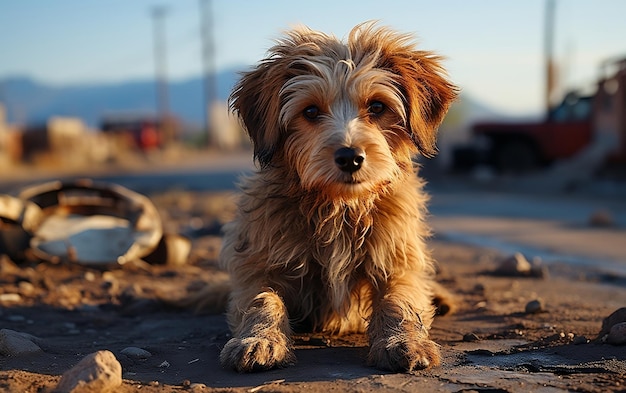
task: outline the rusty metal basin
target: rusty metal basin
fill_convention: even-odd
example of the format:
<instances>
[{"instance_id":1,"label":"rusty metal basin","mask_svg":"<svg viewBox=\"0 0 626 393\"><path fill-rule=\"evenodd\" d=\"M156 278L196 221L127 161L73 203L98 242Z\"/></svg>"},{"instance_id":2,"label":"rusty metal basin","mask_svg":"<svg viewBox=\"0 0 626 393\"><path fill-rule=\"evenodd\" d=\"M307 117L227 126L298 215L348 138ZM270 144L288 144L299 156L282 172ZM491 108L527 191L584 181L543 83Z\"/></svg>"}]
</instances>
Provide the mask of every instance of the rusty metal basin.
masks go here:
<instances>
[{"instance_id":1,"label":"rusty metal basin","mask_svg":"<svg viewBox=\"0 0 626 393\"><path fill-rule=\"evenodd\" d=\"M25 252L28 248L34 232L41 222L42 216L41 208L33 202L25 201L9 195L0 195L0 254L5 254L15 261L20 261L26 258Z\"/></svg>"},{"instance_id":2,"label":"rusty metal basin","mask_svg":"<svg viewBox=\"0 0 626 393\"><path fill-rule=\"evenodd\" d=\"M147 256L155 249L162 237L162 226L157 209L147 197L115 184L101 183L86 179L72 182L53 181L24 189L19 196L25 203L38 205L41 210L40 223L33 229L30 245L35 257L54 262L71 262L95 266L104 266L114 264L122 265L129 261Z\"/></svg>"}]
</instances>

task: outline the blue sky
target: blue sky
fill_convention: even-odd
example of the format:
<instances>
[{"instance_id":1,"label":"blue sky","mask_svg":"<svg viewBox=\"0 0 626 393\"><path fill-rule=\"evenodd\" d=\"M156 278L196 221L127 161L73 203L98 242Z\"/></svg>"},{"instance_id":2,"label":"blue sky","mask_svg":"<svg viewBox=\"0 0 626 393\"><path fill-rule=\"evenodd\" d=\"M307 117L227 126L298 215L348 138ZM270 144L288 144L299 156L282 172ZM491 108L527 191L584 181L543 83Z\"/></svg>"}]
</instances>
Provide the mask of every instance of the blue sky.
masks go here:
<instances>
[{"instance_id":1,"label":"blue sky","mask_svg":"<svg viewBox=\"0 0 626 393\"><path fill-rule=\"evenodd\" d=\"M262 57L282 30L299 23L343 37L358 22L375 19L398 30L415 33L422 48L435 51L447 57L446 65L452 78L468 94L497 109L514 114L525 114L540 111L543 106L543 33L545 0L440 0L376 1L364 0L347 2L320 0L308 2L289 0L213 0L216 43L216 64L218 69L252 64ZM49 84L60 85L84 83L115 82L154 77L151 7L166 6L167 62L168 77L182 79L200 75L202 67L201 58L199 0L0 0L0 79L9 76L28 76ZM626 55L626 0L557 0L557 11L555 44L562 86L591 86L596 76L598 63L608 57Z\"/></svg>"}]
</instances>

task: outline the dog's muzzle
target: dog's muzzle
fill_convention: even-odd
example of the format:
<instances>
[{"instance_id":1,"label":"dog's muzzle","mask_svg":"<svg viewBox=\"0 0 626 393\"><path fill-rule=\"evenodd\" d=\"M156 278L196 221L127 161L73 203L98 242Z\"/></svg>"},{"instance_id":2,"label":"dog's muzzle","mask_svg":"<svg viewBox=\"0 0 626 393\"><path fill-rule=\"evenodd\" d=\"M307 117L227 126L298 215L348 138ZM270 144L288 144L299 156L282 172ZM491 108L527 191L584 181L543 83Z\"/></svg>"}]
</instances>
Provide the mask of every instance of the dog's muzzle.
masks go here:
<instances>
[{"instance_id":1,"label":"dog's muzzle","mask_svg":"<svg viewBox=\"0 0 626 393\"><path fill-rule=\"evenodd\" d=\"M334 155L335 163L340 170L347 173L353 173L359 170L362 166L365 159L365 153L362 149L358 148L350 147L342 147L336 151Z\"/></svg>"}]
</instances>

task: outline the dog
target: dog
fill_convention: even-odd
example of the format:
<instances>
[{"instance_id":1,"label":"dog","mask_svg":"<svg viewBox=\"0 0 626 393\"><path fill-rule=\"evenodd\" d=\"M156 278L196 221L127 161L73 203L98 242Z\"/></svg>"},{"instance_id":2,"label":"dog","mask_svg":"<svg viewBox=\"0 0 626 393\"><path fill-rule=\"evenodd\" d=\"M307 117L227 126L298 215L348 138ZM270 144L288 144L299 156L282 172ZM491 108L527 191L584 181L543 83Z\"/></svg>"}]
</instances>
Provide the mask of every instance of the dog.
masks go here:
<instances>
[{"instance_id":1,"label":"dog","mask_svg":"<svg viewBox=\"0 0 626 393\"><path fill-rule=\"evenodd\" d=\"M438 54L416 49L411 35L402 34L368 21L353 28L345 41L303 26L287 32L252 70L244 73L229 98L230 108L241 120L252 141L257 170L240 181L241 195L235 220L225 226L220 260L232 279L227 318L233 336L220 351L221 366L247 372L294 365L293 331L315 332L332 336L358 332L367 333L369 344L368 364L381 369L398 371L422 369L440 364L440 347L428 337L434 314L434 263L425 242L430 232L425 220L427 198L413 158L419 154L429 157L435 155L436 130L459 91L448 79Z\"/></svg>"}]
</instances>

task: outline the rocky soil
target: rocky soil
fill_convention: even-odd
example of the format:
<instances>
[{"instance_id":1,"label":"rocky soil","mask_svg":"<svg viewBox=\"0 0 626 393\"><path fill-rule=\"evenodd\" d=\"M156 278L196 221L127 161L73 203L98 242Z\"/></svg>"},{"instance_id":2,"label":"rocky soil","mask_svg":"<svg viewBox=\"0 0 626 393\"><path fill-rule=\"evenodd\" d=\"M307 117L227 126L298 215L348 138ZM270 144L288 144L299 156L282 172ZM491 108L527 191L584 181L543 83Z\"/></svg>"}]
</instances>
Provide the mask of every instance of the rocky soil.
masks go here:
<instances>
[{"instance_id":1,"label":"rocky soil","mask_svg":"<svg viewBox=\"0 0 626 393\"><path fill-rule=\"evenodd\" d=\"M626 356L625 335L626 308L626 278L557 263L546 266L537 261L529 262L523 255L501 255L494 251L444 241L436 237L430 242L440 266L439 280L459 298L456 313L436 319L431 334L442 347L445 362L438 368L408 373L387 373L365 366L366 340L361 335L338 339L306 335L297 338L297 366L243 375L219 367L218 352L230 336L223 314L196 314L193 309L172 306L176 301L206 286L224 281L225 276L215 265L220 243L219 226L233 214L233 194L174 191L149 196L159 209L166 232L184 234L193 241L188 262L181 265L160 265L137 261L116 268L100 269L73 264L10 260L0 256L0 391L5 392L259 392L418 391L441 392L612 392L626 391Z\"/></svg>"}]
</instances>

